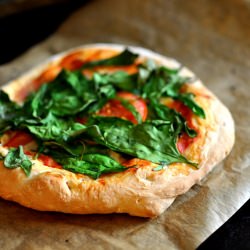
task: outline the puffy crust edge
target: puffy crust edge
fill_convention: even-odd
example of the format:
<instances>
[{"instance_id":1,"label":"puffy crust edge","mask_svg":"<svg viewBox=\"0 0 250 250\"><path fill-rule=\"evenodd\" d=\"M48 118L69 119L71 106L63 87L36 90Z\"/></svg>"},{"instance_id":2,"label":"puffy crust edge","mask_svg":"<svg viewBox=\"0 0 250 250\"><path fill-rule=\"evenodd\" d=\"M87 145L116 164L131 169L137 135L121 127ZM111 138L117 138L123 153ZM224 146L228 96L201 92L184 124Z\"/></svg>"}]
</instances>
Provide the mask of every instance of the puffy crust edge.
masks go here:
<instances>
[{"instance_id":1,"label":"puffy crust edge","mask_svg":"<svg viewBox=\"0 0 250 250\"><path fill-rule=\"evenodd\" d=\"M159 215L169 207L177 196L186 192L196 183L200 181L212 168L228 155L234 143L234 123L231 115L227 108L215 97L214 97L210 107L215 119L216 129L208 131L205 142L201 151L202 159L199 170L193 170L187 176L182 174L175 176L167 175L165 170L152 173L152 167L139 169L135 172L128 171L121 173L107 175L102 178L104 182L82 177L64 170L54 169L44 166L39 162L34 166L30 177L26 177L20 168L11 170L4 167L2 162L0 162L0 196L5 199L14 201L31 208L43 211L58 211L68 213L86 214L101 213L127 213L138 216L147 217L154 217ZM40 74L49 64L58 62L58 60L70 52L66 52L53 57L47 62L30 71L26 74L6 85L4 89L12 96L18 87L24 86L26 81ZM176 61L162 56L145 49L134 47L128 47L141 55L154 59L165 65L175 67L179 65ZM126 46L118 45L96 44L81 47L73 50L93 48L103 48L121 50ZM192 76L192 72L184 67L183 72ZM204 86L204 92L211 94ZM201 82L197 81L195 84L202 86Z\"/></svg>"}]
</instances>

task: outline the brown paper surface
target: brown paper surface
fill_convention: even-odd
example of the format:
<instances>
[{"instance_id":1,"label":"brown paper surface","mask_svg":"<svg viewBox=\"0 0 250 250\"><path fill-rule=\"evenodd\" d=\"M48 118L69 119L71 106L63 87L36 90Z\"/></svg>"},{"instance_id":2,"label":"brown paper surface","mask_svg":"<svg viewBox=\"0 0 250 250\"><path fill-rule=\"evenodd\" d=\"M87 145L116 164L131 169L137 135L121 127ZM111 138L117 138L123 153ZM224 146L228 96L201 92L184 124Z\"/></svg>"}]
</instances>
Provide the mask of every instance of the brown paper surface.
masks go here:
<instances>
[{"instance_id":1,"label":"brown paper surface","mask_svg":"<svg viewBox=\"0 0 250 250\"><path fill-rule=\"evenodd\" d=\"M250 2L246 0L225 0L217 1L203 0L184 1L146 0L142 1L136 0L119 1L113 0L90 1L68 19L55 34L45 41L31 49L11 63L0 67L0 83L3 84L42 61L51 55L72 47L88 43L105 42L121 43L149 48L164 55L175 58L195 72L203 81L230 109L236 122L236 143L230 156L215 168L200 184L196 185L187 193L177 198L171 207L159 217L151 220L125 215L74 215L55 213L39 212L22 207L14 203L0 199L0 249L138 249L194 249L219 227L250 198L250 97L250 28L249 24L250 16Z\"/></svg>"}]
</instances>

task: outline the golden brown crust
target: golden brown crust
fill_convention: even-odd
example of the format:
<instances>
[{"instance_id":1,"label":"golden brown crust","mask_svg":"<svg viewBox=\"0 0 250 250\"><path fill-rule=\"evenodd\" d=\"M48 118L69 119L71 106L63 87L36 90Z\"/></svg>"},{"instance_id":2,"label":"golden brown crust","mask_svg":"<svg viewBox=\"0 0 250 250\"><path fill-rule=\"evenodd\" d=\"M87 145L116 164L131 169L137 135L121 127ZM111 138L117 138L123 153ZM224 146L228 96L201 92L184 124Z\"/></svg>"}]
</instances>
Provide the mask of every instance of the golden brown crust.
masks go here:
<instances>
[{"instance_id":1,"label":"golden brown crust","mask_svg":"<svg viewBox=\"0 0 250 250\"><path fill-rule=\"evenodd\" d=\"M197 170L186 164L172 164L165 169L160 171L151 171L155 166L151 164L135 171L126 171L122 173L110 174L103 176L99 180L94 180L86 176L72 173L62 169L55 169L45 166L37 160L33 160L33 165L31 174L28 178L20 168L10 170L4 167L2 162L0 162L0 196L5 199L12 200L30 208L46 211L57 211L69 213L89 214L92 213L127 213L138 216L147 217L159 216L174 200L176 196L184 193L203 178L208 172L230 152L234 142L234 123L230 113L226 107L209 91L198 81L187 86L188 90L197 94L196 100L205 110L207 116L206 120L194 117L194 121L201 129L201 133L197 141L190 146L185 153L186 157L199 162L201 167ZM10 94L12 99L19 100L15 94L33 79L41 74L43 70L52 65L56 65L69 52L67 52L54 57L44 64L32 70L18 79L11 82L3 88ZM159 63L171 67L177 67L179 64L175 61L156 54L150 51L139 48L131 47L133 51L137 52L144 57L154 59ZM111 53L122 50L125 47L117 45L98 44L79 48L75 51L82 50L88 51L103 48ZM181 72L186 75L194 76L188 69L184 68Z\"/></svg>"}]
</instances>

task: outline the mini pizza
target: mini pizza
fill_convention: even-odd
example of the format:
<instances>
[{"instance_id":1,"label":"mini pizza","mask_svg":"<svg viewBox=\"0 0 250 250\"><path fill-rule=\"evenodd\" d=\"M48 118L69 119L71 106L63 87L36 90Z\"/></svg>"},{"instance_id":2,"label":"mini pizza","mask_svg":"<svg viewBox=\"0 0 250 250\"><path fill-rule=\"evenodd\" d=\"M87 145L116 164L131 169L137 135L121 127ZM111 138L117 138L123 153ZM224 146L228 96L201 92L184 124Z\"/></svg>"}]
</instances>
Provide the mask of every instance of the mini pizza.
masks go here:
<instances>
[{"instance_id":1,"label":"mini pizza","mask_svg":"<svg viewBox=\"0 0 250 250\"><path fill-rule=\"evenodd\" d=\"M169 207L176 197L186 192L229 154L234 142L234 122L228 109L187 69L174 60L162 56L145 49L118 45L96 44L80 47L53 57L46 62L6 85L0 92L0 181L0 197L37 210L80 214L107 213L127 213L131 215L146 217L154 217L159 215Z\"/></svg>"}]
</instances>

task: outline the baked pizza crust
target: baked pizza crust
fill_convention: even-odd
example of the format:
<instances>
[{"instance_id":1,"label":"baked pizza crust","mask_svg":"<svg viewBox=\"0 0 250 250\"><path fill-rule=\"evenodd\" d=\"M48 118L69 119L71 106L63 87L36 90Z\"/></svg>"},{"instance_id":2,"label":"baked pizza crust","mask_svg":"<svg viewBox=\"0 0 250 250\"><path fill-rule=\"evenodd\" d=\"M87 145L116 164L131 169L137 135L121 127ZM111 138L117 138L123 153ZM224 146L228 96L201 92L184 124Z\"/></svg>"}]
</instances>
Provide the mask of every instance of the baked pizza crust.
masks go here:
<instances>
[{"instance_id":1,"label":"baked pizza crust","mask_svg":"<svg viewBox=\"0 0 250 250\"><path fill-rule=\"evenodd\" d=\"M225 158L231 150L234 143L234 123L231 115L227 108L198 80L187 86L188 90L196 94L196 100L206 113L207 119L195 118L195 122L201 127L201 134L196 142L191 145L185 152L185 157L196 160L200 163L198 170L187 164L181 163L174 163L159 171L151 171L156 166L152 164L139 168L135 171L130 170L120 173L102 175L99 179L94 180L87 176L45 166L39 160L33 160L32 173L27 177L21 168L9 169L3 166L3 162L0 162L0 197L17 202L27 207L43 211L55 211L78 214L109 213L127 213L131 215L146 217L155 217L164 212L171 204L177 196L186 192L196 183L200 181L213 167ZM30 84L31 80L38 76L47 68L58 64L62 58L75 51L102 49L116 53L122 51L126 46L109 44L95 44L77 48L52 57L46 62L28 72L19 78L9 83L3 88L13 100L18 100L16 93ZM152 59L165 66L175 68L181 65L174 60L167 58L145 49L129 46L129 49L143 57ZM186 76L195 76L192 72L184 67L180 73ZM1 153L6 154L6 149L0 146Z\"/></svg>"}]
</instances>

